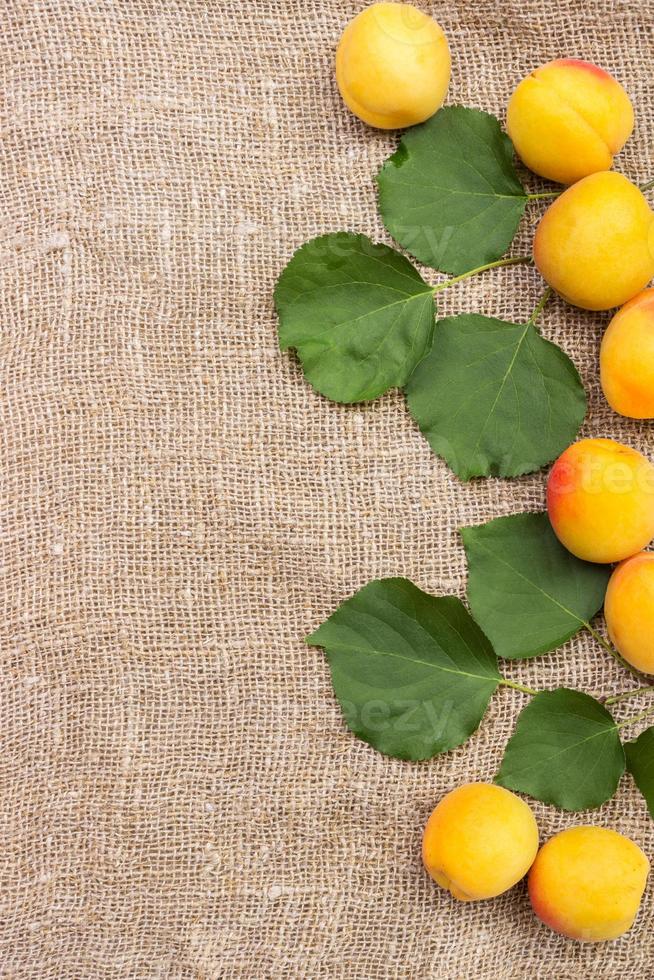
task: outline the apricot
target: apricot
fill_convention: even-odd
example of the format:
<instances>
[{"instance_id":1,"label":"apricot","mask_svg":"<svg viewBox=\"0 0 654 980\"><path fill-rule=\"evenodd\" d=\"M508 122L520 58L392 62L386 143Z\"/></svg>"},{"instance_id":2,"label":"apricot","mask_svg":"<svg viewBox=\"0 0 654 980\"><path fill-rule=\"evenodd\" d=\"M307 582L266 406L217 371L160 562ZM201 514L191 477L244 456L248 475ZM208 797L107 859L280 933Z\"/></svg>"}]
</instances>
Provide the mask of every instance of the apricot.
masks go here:
<instances>
[{"instance_id":1,"label":"apricot","mask_svg":"<svg viewBox=\"0 0 654 980\"><path fill-rule=\"evenodd\" d=\"M462 902L492 898L508 890L525 875L535 858L538 847L538 830L535 818L528 804L509 791L496 785L478 782L462 785L445 796L432 813L425 828L423 842L423 861L428 872L434 880Z\"/></svg>"},{"instance_id":2,"label":"apricot","mask_svg":"<svg viewBox=\"0 0 654 980\"><path fill-rule=\"evenodd\" d=\"M604 335L600 350L600 372L602 389L610 406L621 415L637 419L654 419L654 289L648 289L637 295L619 310L612 319Z\"/></svg>"},{"instance_id":3,"label":"apricot","mask_svg":"<svg viewBox=\"0 0 654 980\"><path fill-rule=\"evenodd\" d=\"M639 670L654 675L654 553L642 552L622 562L612 573L606 593L604 609L608 630L613 643L624 659Z\"/></svg>"},{"instance_id":4,"label":"apricot","mask_svg":"<svg viewBox=\"0 0 654 980\"><path fill-rule=\"evenodd\" d=\"M439 109L444 99L450 79L450 52L444 32L436 21L410 4L381 2L364 9L347 25L339 43L336 56L336 78L342 97L352 112L371 126L388 129L414 125L427 119Z\"/></svg>"},{"instance_id":5,"label":"apricot","mask_svg":"<svg viewBox=\"0 0 654 980\"><path fill-rule=\"evenodd\" d=\"M634 122L633 106L625 90L609 73L590 63L575 59L558 59L538 68L519 84L509 102L507 112L507 129L519 156L532 171L546 178L566 184L571 184L595 172L609 170L614 158L632 133Z\"/></svg>"},{"instance_id":6,"label":"apricot","mask_svg":"<svg viewBox=\"0 0 654 980\"><path fill-rule=\"evenodd\" d=\"M537 916L552 929L570 938L588 942L614 939L628 930L634 921L645 886L650 863L640 848L630 839L612 830L593 826L576 826L558 833L542 846L529 874L528 885L530 901Z\"/></svg>"},{"instance_id":7,"label":"apricot","mask_svg":"<svg viewBox=\"0 0 654 980\"><path fill-rule=\"evenodd\" d=\"M587 439L575 443L562 453L552 468L547 484L547 507L553 530L563 545L579 558L596 563L612 563L631 556L644 548L654 535L654 466L638 451L609 439Z\"/></svg>"},{"instance_id":8,"label":"apricot","mask_svg":"<svg viewBox=\"0 0 654 980\"><path fill-rule=\"evenodd\" d=\"M571 304L590 310L602 310L621 305L641 291L654 275L654 215L641 191L625 177L614 172L601 172L586 177L563 192L545 212L538 225L534 240L534 260L543 278Z\"/></svg>"}]
</instances>

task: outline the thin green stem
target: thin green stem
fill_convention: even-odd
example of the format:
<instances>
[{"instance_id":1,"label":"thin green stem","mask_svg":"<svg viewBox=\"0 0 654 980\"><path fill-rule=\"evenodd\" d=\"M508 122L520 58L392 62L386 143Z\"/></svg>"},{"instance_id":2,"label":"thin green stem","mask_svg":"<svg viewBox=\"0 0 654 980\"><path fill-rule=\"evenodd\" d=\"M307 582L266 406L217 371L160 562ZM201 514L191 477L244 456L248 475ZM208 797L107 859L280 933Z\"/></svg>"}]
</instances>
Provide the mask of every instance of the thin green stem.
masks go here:
<instances>
[{"instance_id":1,"label":"thin green stem","mask_svg":"<svg viewBox=\"0 0 654 980\"><path fill-rule=\"evenodd\" d=\"M460 275L445 281L432 288L432 292L436 293L453 285L487 270L508 266L520 264L533 264L533 260L531 256L523 256L503 259L488 263L480 266Z\"/></svg>"},{"instance_id":2,"label":"thin green stem","mask_svg":"<svg viewBox=\"0 0 654 980\"><path fill-rule=\"evenodd\" d=\"M653 179L642 185L640 185L640 188L641 192L645 192L653 188L654 188L654 179Z\"/></svg>"},{"instance_id":3,"label":"thin green stem","mask_svg":"<svg viewBox=\"0 0 654 980\"><path fill-rule=\"evenodd\" d=\"M510 680L506 678L502 678L499 682L503 685L519 691L528 695L533 696L537 695L539 692L538 690L525 686L518 683Z\"/></svg>"},{"instance_id":4,"label":"thin green stem","mask_svg":"<svg viewBox=\"0 0 654 980\"><path fill-rule=\"evenodd\" d=\"M628 718L618 724L617 727L620 729L626 726L637 722L643 720L648 717L654 714L654 707L653 707L637 715Z\"/></svg>"},{"instance_id":5,"label":"thin green stem","mask_svg":"<svg viewBox=\"0 0 654 980\"><path fill-rule=\"evenodd\" d=\"M620 665L635 677L650 682L646 675L640 672L626 661L604 638L588 622L584 623L586 628L595 639Z\"/></svg>"},{"instance_id":6,"label":"thin green stem","mask_svg":"<svg viewBox=\"0 0 654 980\"><path fill-rule=\"evenodd\" d=\"M654 693L654 688L650 685L648 686L638 688L605 698L603 703L606 705L615 704L624 700L646 693L650 694Z\"/></svg>"},{"instance_id":7,"label":"thin green stem","mask_svg":"<svg viewBox=\"0 0 654 980\"><path fill-rule=\"evenodd\" d=\"M562 191L550 191L552 192L547 192L527 193L527 200L535 200L553 198L559 197Z\"/></svg>"},{"instance_id":8,"label":"thin green stem","mask_svg":"<svg viewBox=\"0 0 654 980\"><path fill-rule=\"evenodd\" d=\"M538 303L534 309L528 321L529 324L535 324L537 321L540 314L552 295L553 291L551 286L548 286L544 291Z\"/></svg>"}]
</instances>

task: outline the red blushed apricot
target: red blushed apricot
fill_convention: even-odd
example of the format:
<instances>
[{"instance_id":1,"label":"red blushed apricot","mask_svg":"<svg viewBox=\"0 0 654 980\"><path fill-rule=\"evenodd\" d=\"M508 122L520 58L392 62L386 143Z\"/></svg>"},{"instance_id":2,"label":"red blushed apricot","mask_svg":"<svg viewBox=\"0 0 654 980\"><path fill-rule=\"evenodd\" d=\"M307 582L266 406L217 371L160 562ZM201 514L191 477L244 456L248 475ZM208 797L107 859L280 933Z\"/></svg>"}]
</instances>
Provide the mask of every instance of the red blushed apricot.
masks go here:
<instances>
[{"instance_id":1,"label":"red blushed apricot","mask_svg":"<svg viewBox=\"0 0 654 980\"><path fill-rule=\"evenodd\" d=\"M607 626L613 643L625 660L642 672L654 674L654 553L642 552L621 563L613 572L607 590L604 609Z\"/></svg>"},{"instance_id":2,"label":"red blushed apricot","mask_svg":"<svg viewBox=\"0 0 654 980\"><path fill-rule=\"evenodd\" d=\"M609 439L589 439L573 444L557 460L550 473L547 489L547 509L554 532L565 547L579 558L592 562L609 563L620 561L643 549L654 536L654 467L640 452Z\"/></svg>"},{"instance_id":3,"label":"red blushed apricot","mask_svg":"<svg viewBox=\"0 0 654 980\"><path fill-rule=\"evenodd\" d=\"M555 62L558 66L575 68L581 71L587 72L606 83L616 81L609 73L595 64L579 59L567 58L569 59L560 59Z\"/></svg>"},{"instance_id":4,"label":"red blushed apricot","mask_svg":"<svg viewBox=\"0 0 654 980\"><path fill-rule=\"evenodd\" d=\"M602 389L610 406L621 415L638 419L654 419L654 289L648 289L633 298L616 313L605 332L600 349L600 372Z\"/></svg>"},{"instance_id":5,"label":"red blushed apricot","mask_svg":"<svg viewBox=\"0 0 654 980\"><path fill-rule=\"evenodd\" d=\"M634 117L631 102L623 87L606 71L590 63L575 59L558 59L537 69L519 84L510 100L507 111L507 129L518 154L528 167L541 176L569 185L595 172L607 170L611 167L614 155L621 149L633 130Z\"/></svg>"}]
</instances>

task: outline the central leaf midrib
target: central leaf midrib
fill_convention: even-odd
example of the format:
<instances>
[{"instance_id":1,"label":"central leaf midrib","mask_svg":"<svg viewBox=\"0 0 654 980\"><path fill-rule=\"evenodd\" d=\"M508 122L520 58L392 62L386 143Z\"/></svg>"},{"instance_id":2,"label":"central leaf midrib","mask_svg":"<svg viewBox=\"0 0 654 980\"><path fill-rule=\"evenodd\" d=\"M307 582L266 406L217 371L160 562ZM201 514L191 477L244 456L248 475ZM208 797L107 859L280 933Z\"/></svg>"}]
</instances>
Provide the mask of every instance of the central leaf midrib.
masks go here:
<instances>
[{"instance_id":1,"label":"central leaf midrib","mask_svg":"<svg viewBox=\"0 0 654 980\"><path fill-rule=\"evenodd\" d=\"M564 612L569 615L577 622L584 626L588 625L587 621L561 603L557 599L534 582L508 562L500 557L497 553L488 548L483 541L478 540L477 544L482 548L495 560L509 568L513 573L531 586L548 599L555 605Z\"/></svg>"},{"instance_id":2,"label":"central leaf midrib","mask_svg":"<svg viewBox=\"0 0 654 980\"><path fill-rule=\"evenodd\" d=\"M501 680L500 676L482 675L473 674L467 671L453 669L435 664L431 662L405 656L388 651L371 648L358 647L340 643L336 644L329 644L328 641L325 645L327 650L330 650L370 655L386 656L409 663L413 663L429 667L435 670L453 674L458 676L469 677L480 680L489 681L499 684Z\"/></svg>"},{"instance_id":3,"label":"central leaf midrib","mask_svg":"<svg viewBox=\"0 0 654 980\"><path fill-rule=\"evenodd\" d=\"M518 775L525 772L532 771L536 772L544 766L550 765L552 761L565 753L581 746L595 738L605 736L613 731L618 731L618 725L614 722L611 726L604 728L597 732L571 745L569 745L543 760L517 769L511 769L506 774L507 777Z\"/></svg>"},{"instance_id":4,"label":"central leaf midrib","mask_svg":"<svg viewBox=\"0 0 654 980\"><path fill-rule=\"evenodd\" d=\"M505 386L507 379L511 373L519 352L526 336L529 330L530 324L527 323L518 341L512 358L500 383L496 396L480 430L472 452L476 454L487 425L493 415Z\"/></svg>"},{"instance_id":5,"label":"central leaf midrib","mask_svg":"<svg viewBox=\"0 0 654 980\"><path fill-rule=\"evenodd\" d=\"M526 194L503 194L486 191L477 191L461 190L454 188L442 187L431 182L425 183L418 181L404 181L398 180L397 183L411 188L418 186L423 187L449 195L461 195L467 197L477 196L475 197L489 198L494 200L505 199L516 201L527 202L528 198ZM414 210L424 207L430 207L441 203L439 198L432 200L424 201L417 205L410 206L407 210Z\"/></svg>"},{"instance_id":6,"label":"central leaf midrib","mask_svg":"<svg viewBox=\"0 0 654 980\"><path fill-rule=\"evenodd\" d=\"M423 299L428 296L432 295L434 291L433 286L428 288L381 307L376 307L361 314L353 319L346 319L330 324L325 328L317 333L311 335L308 340L298 341L298 344L304 345L316 341L322 336L340 328L354 324L368 317L380 314L398 305L407 304L413 300L419 298ZM329 349L333 349L336 345L332 344Z\"/></svg>"}]
</instances>

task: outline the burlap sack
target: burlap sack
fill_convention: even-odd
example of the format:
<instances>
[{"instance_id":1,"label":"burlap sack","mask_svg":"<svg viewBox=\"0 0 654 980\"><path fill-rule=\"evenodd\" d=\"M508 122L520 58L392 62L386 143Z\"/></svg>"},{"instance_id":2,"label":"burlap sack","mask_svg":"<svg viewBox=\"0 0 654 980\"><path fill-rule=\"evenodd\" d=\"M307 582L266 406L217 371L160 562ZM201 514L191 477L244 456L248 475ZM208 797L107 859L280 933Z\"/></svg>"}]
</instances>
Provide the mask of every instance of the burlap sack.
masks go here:
<instances>
[{"instance_id":1,"label":"burlap sack","mask_svg":"<svg viewBox=\"0 0 654 980\"><path fill-rule=\"evenodd\" d=\"M297 0L3 0L0 19L2 287L2 742L0 784L4 822L0 976L16 978L392 978L598 980L652 976L652 891L630 935L606 946L580 946L553 935L532 917L523 885L492 903L458 905L426 878L419 857L421 826L440 795L464 779L491 779L524 697L505 689L497 694L483 726L467 745L427 764L412 765L383 757L347 733L335 703L324 656L301 640L344 598L375 576L406 574L427 591L464 594L466 571L458 527L543 504L544 475L459 484L413 426L399 393L356 408L333 405L309 389L293 357L278 352L271 292L277 275L301 241L328 230L353 229L388 242L376 212L373 176L396 138L360 124L340 103L331 65L339 31L362 3ZM422 5L441 21L452 45L453 79L448 100L503 113L516 80L537 64L563 54L596 60L623 80L637 107L637 130L618 166L633 179L652 177L654 14L646 0L457 0ZM606 316L581 314L556 299L542 317L544 334L564 346L581 370L591 398L586 433L616 436L651 452L650 429L608 413L597 384L597 349ZM510 667L510 676L537 685L567 684L606 694L630 683L589 638L580 637L555 654ZM442 312L469 310L518 318L530 313L542 286L534 270L514 267L444 293ZM627 776L614 802L578 817L535 804L544 837L579 820L620 828L654 856L653 822ZM515 252L527 249L538 210L532 209Z\"/></svg>"}]
</instances>

